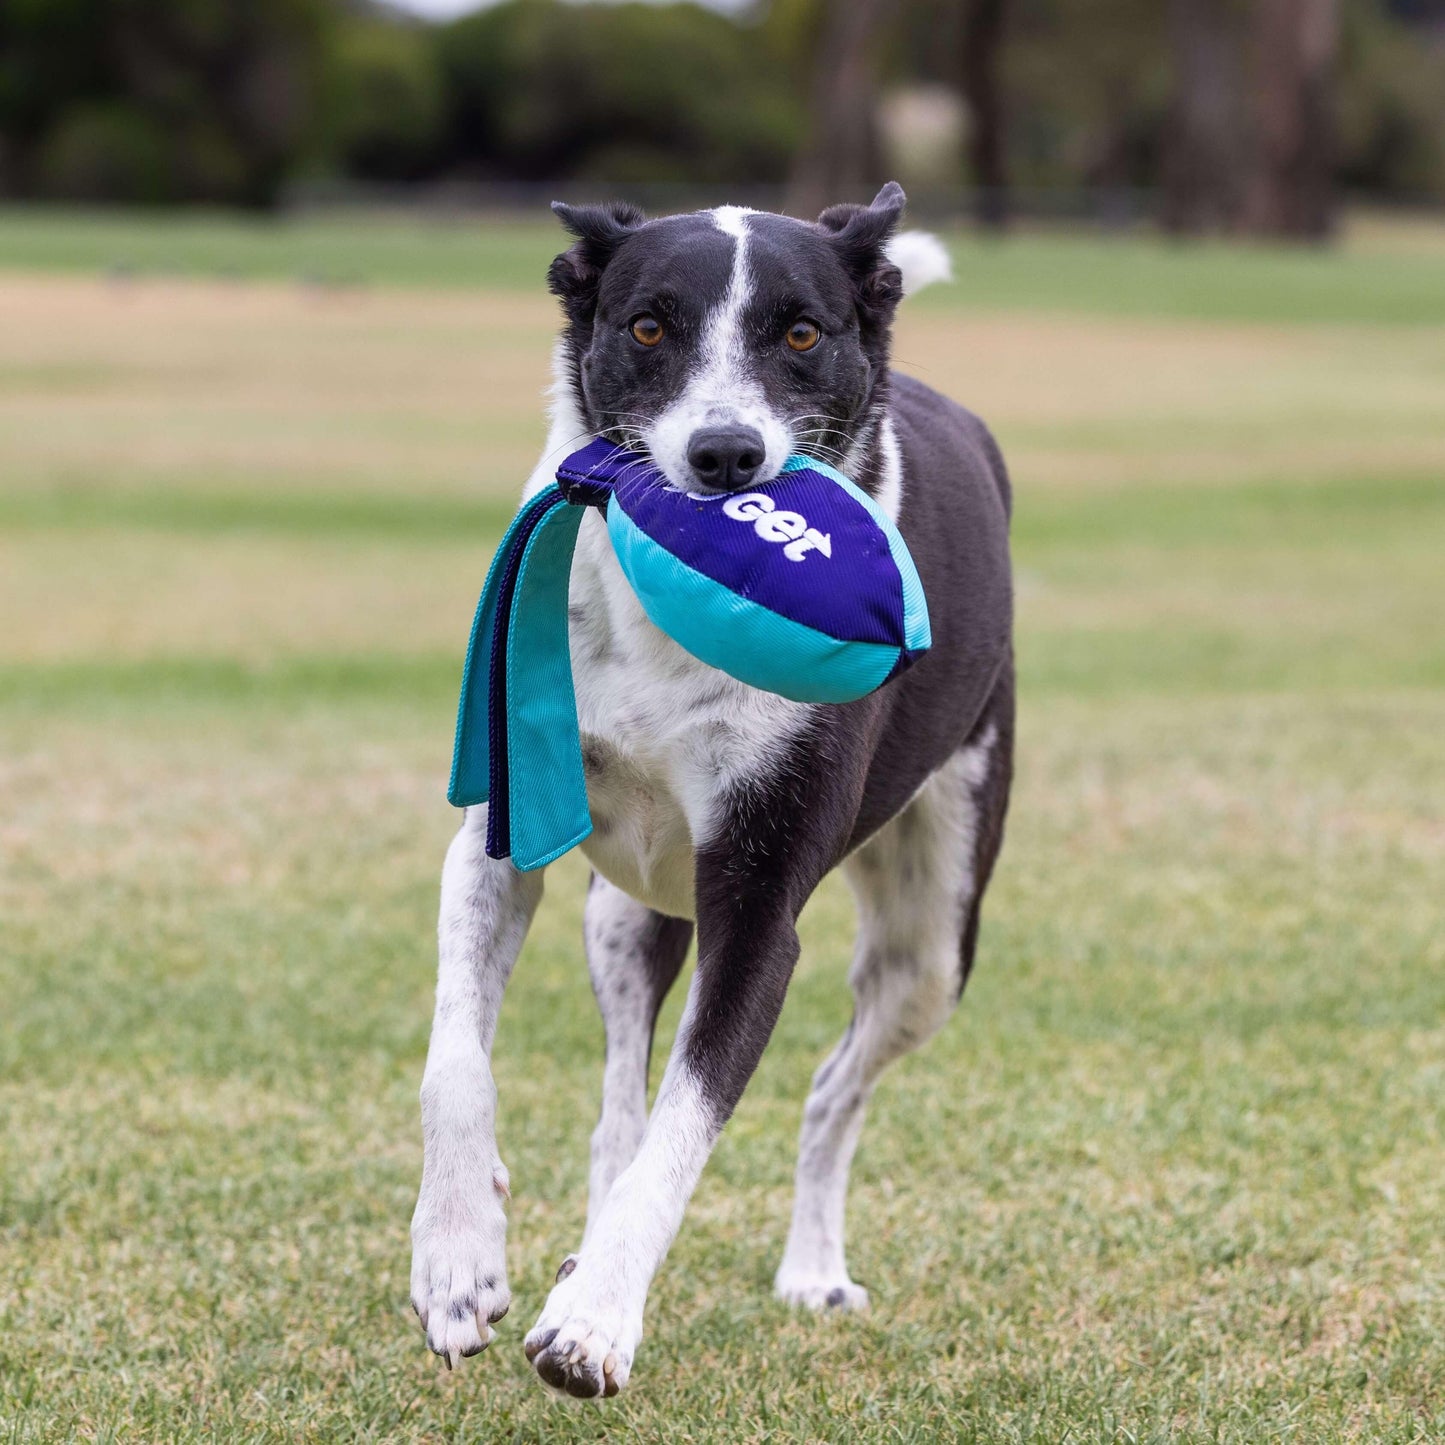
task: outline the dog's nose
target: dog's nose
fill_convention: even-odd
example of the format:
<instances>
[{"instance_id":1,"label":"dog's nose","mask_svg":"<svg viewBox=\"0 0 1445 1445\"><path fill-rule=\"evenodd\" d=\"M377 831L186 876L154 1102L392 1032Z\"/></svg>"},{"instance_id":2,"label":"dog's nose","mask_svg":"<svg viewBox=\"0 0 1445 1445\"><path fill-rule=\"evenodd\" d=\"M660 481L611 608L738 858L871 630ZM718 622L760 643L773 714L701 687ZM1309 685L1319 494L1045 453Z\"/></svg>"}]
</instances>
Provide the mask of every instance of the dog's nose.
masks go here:
<instances>
[{"instance_id":1,"label":"dog's nose","mask_svg":"<svg viewBox=\"0 0 1445 1445\"><path fill-rule=\"evenodd\" d=\"M749 485L763 464L766 450L763 436L754 427L708 427L694 432L688 444L687 459L698 481L708 487L736 491Z\"/></svg>"}]
</instances>

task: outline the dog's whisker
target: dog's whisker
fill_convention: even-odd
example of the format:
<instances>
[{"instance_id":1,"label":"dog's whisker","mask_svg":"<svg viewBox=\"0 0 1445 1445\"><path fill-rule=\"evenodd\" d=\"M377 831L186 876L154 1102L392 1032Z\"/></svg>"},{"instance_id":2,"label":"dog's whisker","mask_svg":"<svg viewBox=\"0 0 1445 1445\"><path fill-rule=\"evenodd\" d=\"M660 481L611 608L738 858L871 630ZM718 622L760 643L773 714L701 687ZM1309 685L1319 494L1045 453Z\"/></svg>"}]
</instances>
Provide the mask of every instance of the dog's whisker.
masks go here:
<instances>
[{"instance_id":1,"label":"dog's whisker","mask_svg":"<svg viewBox=\"0 0 1445 1445\"><path fill-rule=\"evenodd\" d=\"M832 447L817 441L800 443L798 449L803 452L817 456L838 457L846 454L840 449Z\"/></svg>"},{"instance_id":2,"label":"dog's whisker","mask_svg":"<svg viewBox=\"0 0 1445 1445\"><path fill-rule=\"evenodd\" d=\"M563 441L544 453L539 464L550 463L554 458L569 453L596 434L590 430L585 430L579 432Z\"/></svg>"}]
</instances>

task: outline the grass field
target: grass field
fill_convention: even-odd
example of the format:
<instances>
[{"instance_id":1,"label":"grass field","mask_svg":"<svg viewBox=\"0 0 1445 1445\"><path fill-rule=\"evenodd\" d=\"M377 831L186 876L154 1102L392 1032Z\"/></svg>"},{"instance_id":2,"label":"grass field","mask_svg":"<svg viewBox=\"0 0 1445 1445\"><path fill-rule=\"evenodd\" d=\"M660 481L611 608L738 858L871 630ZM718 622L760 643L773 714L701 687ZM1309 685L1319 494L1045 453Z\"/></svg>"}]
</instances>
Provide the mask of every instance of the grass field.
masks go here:
<instances>
[{"instance_id":1,"label":"grass field","mask_svg":"<svg viewBox=\"0 0 1445 1445\"><path fill-rule=\"evenodd\" d=\"M1016 473L1022 737L1014 811L973 983L950 1029L884 1079L854 1172L851 1264L875 1301L867 1318L805 1319L772 1302L805 1081L847 1020L848 900L831 882L803 917L804 958L771 1050L712 1161L654 1295L630 1392L600 1409L545 1398L520 1352L558 1260L579 1238L602 1047L580 951L581 860L559 864L503 1013L497 1056L501 1142L515 1189L509 1259L515 1303L492 1350L449 1375L426 1350L407 1304L408 1221L421 1161L416 1096L430 1016L437 871L454 819L443 797L461 652L484 566L538 445L552 309L537 280L557 238L541 227L314 221L285 226L0 213L0 1441L392 1440L757 1442L1442 1440L1445 1430L1445 231L1374 223L1325 255L1046 237L957 245L961 283L911 304L899 326L898 361L993 421Z\"/></svg>"}]
</instances>

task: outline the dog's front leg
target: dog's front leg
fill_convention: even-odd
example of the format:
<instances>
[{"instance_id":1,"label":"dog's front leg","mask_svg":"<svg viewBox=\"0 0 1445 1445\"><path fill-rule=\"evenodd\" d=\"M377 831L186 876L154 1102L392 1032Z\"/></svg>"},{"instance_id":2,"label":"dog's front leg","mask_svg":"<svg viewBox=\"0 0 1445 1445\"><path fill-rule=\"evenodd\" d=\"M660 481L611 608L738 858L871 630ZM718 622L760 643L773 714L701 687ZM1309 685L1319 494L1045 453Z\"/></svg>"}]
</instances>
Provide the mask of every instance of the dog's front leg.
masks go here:
<instances>
[{"instance_id":1,"label":"dog's front leg","mask_svg":"<svg viewBox=\"0 0 1445 1445\"><path fill-rule=\"evenodd\" d=\"M495 1089L489 1062L501 997L542 892L541 872L521 873L510 862L485 855L486 807L473 807L449 848L443 872L436 1007L421 1095L424 1142L423 1178L412 1224L413 1256L410 1299L427 1333L428 1346L453 1366L458 1358L479 1353L493 1338L492 1324L506 1313L510 1301L505 1266L507 1174L495 1142Z\"/></svg>"},{"instance_id":2,"label":"dog's front leg","mask_svg":"<svg viewBox=\"0 0 1445 1445\"><path fill-rule=\"evenodd\" d=\"M685 1208L716 1139L754 1070L779 1014L799 949L795 921L800 908L836 856L837 841L819 827L807 838L799 822L811 806L806 783L789 774L789 798L769 817L741 805L718 831L719 841L699 855L697 873L698 965L672 1053L637 1155L614 1181L569 1272L561 1275L524 1347L541 1378L556 1389L581 1397L616 1394L626 1383L641 1335L647 1291L680 1224ZM836 810L823 809L823 816L850 817L846 798Z\"/></svg>"},{"instance_id":3,"label":"dog's front leg","mask_svg":"<svg viewBox=\"0 0 1445 1445\"><path fill-rule=\"evenodd\" d=\"M708 940L708 920L699 917L700 951L698 968L662 1085L638 1152L614 1182L570 1270L559 1279L526 1343L526 1351L543 1381L580 1398L615 1394L626 1384L641 1335L647 1290L679 1227L686 1206L719 1133L753 1071L778 1014L798 949L792 916L780 913L767 926ZM724 994L729 998L724 1012L717 1005Z\"/></svg>"}]
</instances>

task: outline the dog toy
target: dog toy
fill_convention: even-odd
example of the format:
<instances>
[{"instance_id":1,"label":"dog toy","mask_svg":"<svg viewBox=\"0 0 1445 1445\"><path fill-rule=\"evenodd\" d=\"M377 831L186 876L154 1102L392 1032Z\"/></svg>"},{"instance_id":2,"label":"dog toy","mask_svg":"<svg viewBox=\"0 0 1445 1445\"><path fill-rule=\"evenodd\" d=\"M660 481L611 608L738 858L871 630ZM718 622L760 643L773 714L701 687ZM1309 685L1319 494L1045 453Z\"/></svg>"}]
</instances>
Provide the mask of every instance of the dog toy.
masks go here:
<instances>
[{"instance_id":1,"label":"dog toy","mask_svg":"<svg viewBox=\"0 0 1445 1445\"><path fill-rule=\"evenodd\" d=\"M923 655L931 641L924 591L903 539L878 504L834 467L795 453L772 481L743 493L685 493L673 487L651 461L599 437L566 459L552 483L525 502L504 537L485 580L466 654L448 798L457 807L489 802L486 850L525 871L545 865L583 840L591 831L570 662L567 600L571 563L581 519L590 505L602 509L616 559L648 618L692 655L750 685L800 702L848 702L871 693Z\"/></svg>"}]
</instances>

